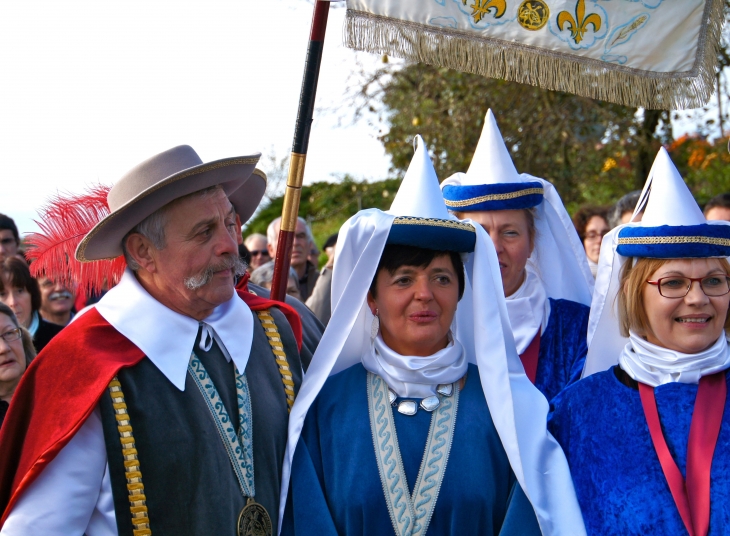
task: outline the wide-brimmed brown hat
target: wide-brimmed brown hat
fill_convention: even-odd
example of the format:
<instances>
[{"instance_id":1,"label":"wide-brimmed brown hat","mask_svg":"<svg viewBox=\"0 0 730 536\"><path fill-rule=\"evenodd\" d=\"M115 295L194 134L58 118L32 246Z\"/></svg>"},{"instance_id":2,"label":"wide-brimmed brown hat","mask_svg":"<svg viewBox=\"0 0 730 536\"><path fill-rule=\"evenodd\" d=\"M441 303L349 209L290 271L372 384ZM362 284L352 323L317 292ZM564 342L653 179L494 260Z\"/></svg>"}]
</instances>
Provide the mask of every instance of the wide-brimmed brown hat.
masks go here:
<instances>
[{"instance_id":1,"label":"wide-brimmed brown hat","mask_svg":"<svg viewBox=\"0 0 730 536\"><path fill-rule=\"evenodd\" d=\"M107 196L110 214L101 220L82 240L76 250L76 258L82 262L115 258L122 255L122 240L127 233L148 216L174 200L197 191L217 185L221 186L227 195L233 197L231 201L243 223L253 214L265 191L267 177L262 173L253 173L261 154L228 158L204 163L190 146L182 145L165 151L146 160L131 170L114 185Z\"/></svg>"}]
</instances>

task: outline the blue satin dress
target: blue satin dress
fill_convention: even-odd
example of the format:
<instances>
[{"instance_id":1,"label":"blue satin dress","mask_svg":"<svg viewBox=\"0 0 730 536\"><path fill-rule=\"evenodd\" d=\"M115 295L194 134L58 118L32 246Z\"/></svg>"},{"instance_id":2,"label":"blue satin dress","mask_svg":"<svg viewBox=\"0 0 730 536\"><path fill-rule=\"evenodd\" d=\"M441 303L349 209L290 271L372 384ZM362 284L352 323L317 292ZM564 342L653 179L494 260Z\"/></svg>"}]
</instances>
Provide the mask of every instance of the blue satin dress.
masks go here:
<instances>
[{"instance_id":1,"label":"blue satin dress","mask_svg":"<svg viewBox=\"0 0 730 536\"><path fill-rule=\"evenodd\" d=\"M586 342L589 312L589 307L569 300L555 300L550 298L550 314L546 328L541 337L535 385L549 401L568 385L580 379L587 352L587 346Z\"/></svg>"},{"instance_id":2,"label":"blue satin dress","mask_svg":"<svg viewBox=\"0 0 730 536\"><path fill-rule=\"evenodd\" d=\"M369 419L366 379L368 374L360 363L328 379L308 413L294 457L291 482L282 532L286 536L366 536L394 534L376 462ZM476 366L469 365L466 383L460 395L452 449L427 536L539 535L540 531L532 507L516 480L489 413ZM393 411L405 473L411 491L416 480L424 451L432 414L419 409L416 415L409 417Z\"/></svg>"},{"instance_id":3,"label":"blue satin dress","mask_svg":"<svg viewBox=\"0 0 730 536\"><path fill-rule=\"evenodd\" d=\"M671 494L651 439L638 390L619 381L613 368L590 376L569 387L553 400L553 408L548 427L566 454L588 535L683 535L687 533ZM687 443L698 385L671 383L656 387L655 396L660 419L668 447L683 476L686 476ZM711 488L710 535L730 534L730 400L729 396L725 406L722 424L711 468Z\"/></svg>"}]
</instances>

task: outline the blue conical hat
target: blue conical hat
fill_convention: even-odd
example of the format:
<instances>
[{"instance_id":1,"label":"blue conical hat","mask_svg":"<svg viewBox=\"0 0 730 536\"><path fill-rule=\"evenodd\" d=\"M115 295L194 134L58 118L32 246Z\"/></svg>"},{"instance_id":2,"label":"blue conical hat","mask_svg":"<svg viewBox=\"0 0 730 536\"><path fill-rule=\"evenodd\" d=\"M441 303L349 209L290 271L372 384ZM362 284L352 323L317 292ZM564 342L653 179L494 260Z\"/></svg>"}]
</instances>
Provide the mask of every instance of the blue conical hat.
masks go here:
<instances>
[{"instance_id":1,"label":"blue conical hat","mask_svg":"<svg viewBox=\"0 0 730 536\"><path fill-rule=\"evenodd\" d=\"M644 214L641 222L623 228L618 232L617 253L625 257L670 258L692 258L725 257L730 255L730 226L709 224L665 149L661 148L654 162L637 207L638 212L645 207Z\"/></svg>"},{"instance_id":2,"label":"blue conical hat","mask_svg":"<svg viewBox=\"0 0 730 536\"><path fill-rule=\"evenodd\" d=\"M473 251L476 238L474 227L469 224L461 222L448 212L441 194L438 179L422 138L419 134L415 140L416 151L388 213L395 216L388 239L389 244L409 245L436 250L466 252Z\"/></svg>"},{"instance_id":3,"label":"blue conical hat","mask_svg":"<svg viewBox=\"0 0 730 536\"><path fill-rule=\"evenodd\" d=\"M487 112L483 129L469 168L466 173L457 173L445 180L442 184L443 195L448 208L455 211L483 211L532 208L542 203L544 191L543 185L531 177L520 175L516 169L497 125L492 109Z\"/></svg>"}]
</instances>

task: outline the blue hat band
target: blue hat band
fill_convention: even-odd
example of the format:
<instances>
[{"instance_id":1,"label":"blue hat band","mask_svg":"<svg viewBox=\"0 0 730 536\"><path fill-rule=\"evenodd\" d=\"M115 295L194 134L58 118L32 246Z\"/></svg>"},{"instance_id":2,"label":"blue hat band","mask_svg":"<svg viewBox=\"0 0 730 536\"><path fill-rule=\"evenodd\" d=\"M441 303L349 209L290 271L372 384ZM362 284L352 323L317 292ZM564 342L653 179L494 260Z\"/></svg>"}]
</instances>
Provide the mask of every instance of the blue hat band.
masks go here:
<instances>
[{"instance_id":1,"label":"blue hat band","mask_svg":"<svg viewBox=\"0 0 730 536\"><path fill-rule=\"evenodd\" d=\"M489 184L472 186L446 185L443 189L443 194L447 207L454 211L481 211L508 210L532 208L538 205L543 201L544 189L541 182L531 182Z\"/></svg>"},{"instance_id":2,"label":"blue hat band","mask_svg":"<svg viewBox=\"0 0 730 536\"><path fill-rule=\"evenodd\" d=\"M622 256L666 259L675 258L705 258L730 256L730 226L702 224L691 226L627 227L619 231L617 251Z\"/></svg>"},{"instance_id":3,"label":"blue hat band","mask_svg":"<svg viewBox=\"0 0 730 536\"><path fill-rule=\"evenodd\" d=\"M474 251L476 240L476 230L470 225L456 221L431 218L403 217L395 217L386 243L391 244L408 245L428 249L442 251L469 252Z\"/></svg>"}]
</instances>

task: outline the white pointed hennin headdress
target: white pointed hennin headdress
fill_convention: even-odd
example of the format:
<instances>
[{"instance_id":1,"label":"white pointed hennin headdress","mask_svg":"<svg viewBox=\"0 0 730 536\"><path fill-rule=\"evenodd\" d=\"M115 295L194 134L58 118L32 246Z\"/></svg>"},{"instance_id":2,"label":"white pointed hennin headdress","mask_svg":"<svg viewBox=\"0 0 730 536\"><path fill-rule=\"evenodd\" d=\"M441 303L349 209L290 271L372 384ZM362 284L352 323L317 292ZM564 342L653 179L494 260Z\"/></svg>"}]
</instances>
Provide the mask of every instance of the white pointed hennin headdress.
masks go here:
<instances>
[{"instance_id":1,"label":"white pointed hennin headdress","mask_svg":"<svg viewBox=\"0 0 730 536\"><path fill-rule=\"evenodd\" d=\"M549 181L526 174L518 174L497 125L494 115L490 109L487 113L482 133L467 173L457 173L442 182L441 186L446 205L451 211L460 212L510 210L534 208L536 213L535 222L537 232L534 249L529 261L542 280L547 296L556 299L566 299L587 305L591 303L593 280L583 246L556 190Z\"/></svg>"},{"instance_id":2,"label":"white pointed hennin headdress","mask_svg":"<svg viewBox=\"0 0 730 536\"><path fill-rule=\"evenodd\" d=\"M723 221L707 221L665 149L661 148L654 162L634 212L634 216L644 210L642 221L625 224L611 231L603 238L588 330L588 354L582 377L605 370L617 364L620 354L630 339L620 334L616 298L619 291L621 269L627 260L634 257L667 259L682 258L720 258L730 256L730 223Z\"/></svg>"},{"instance_id":3,"label":"white pointed hennin headdress","mask_svg":"<svg viewBox=\"0 0 730 536\"><path fill-rule=\"evenodd\" d=\"M341 227L332 280L332 318L319 344L303 382L290 416L288 442L284 463L280 519L286 502L292 460L307 412L328 377L359 362L371 345L370 333L373 317L365 299L386 243L398 243L439 250L470 252L465 263L466 289L457 311L456 336L464 347L469 361L478 365L480 378L491 415L516 477L533 505L544 534L585 534L582 518L564 453L546 429L547 402L525 375L512 338L495 250L485 230L468 222L460 222L447 211L440 193L436 175L422 139L416 136L416 151L390 210L386 212L375 209L362 210Z\"/></svg>"}]
</instances>

